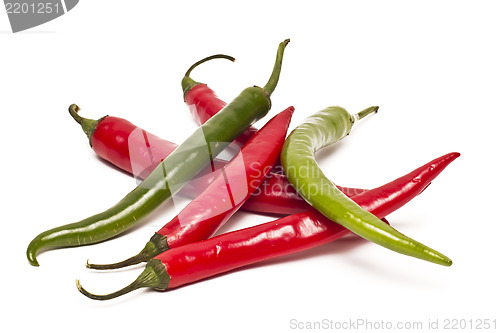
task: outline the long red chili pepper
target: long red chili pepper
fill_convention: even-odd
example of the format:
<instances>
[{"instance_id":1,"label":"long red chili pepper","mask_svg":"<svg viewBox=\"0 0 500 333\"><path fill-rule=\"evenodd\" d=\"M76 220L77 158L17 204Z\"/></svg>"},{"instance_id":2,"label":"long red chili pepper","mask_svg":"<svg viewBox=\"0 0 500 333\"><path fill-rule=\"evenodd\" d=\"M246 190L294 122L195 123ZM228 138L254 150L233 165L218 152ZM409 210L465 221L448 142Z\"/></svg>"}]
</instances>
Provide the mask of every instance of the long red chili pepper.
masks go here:
<instances>
[{"instance_id":1,"label":"long red chili pepper","mask_svg":"<svg viewBox=\"0 0 500 333\"><path fill-rule=\"evenodd\" d=\"M106 295L94 295L85 290L77 279L77 287L85 296L99 300L107 300L143 287L150 287L160 290L167 290L194 282L244 266L265 260L302 251L328 243L351 232L339 225L332 222L315 210L310 211L285 217L278 220L220 235L207 240L193 243L164 252L148 262L145 269L132 284L116 292ZM380 218L391 213L405 204L424 190L443 169L461 154L450 153L428 163L404 176L378 188L353 196L354 201Z\"/></svg>"},{"instance_id":2,"label":"long red chili pepper","mask_svg":"<svg viewBox=\"0 0 500 333\"><path fill-rule=\"evenodd\" d=\"M254 135L234 158L223 168L219 174L202 193L190 202L179 214L153 235L144 248L138 255L118 263L106 265L87 264L88 268L101 269L110 269L119 268L146 261L169 249L205 239L211 236L234 214L260 185L272 168L279 156L294 109L293 107L289 107L274 117L267 123Z\"/></svg>"},{"instance_id":3,"label":"long red chili pepper","mask_svg":"<svg viewBox=\"0 0 500 333\"><path fill-rule=\"evenodd\" d=\"M71 104L69 111L73 118L85 129L91 128L93 130L84 130L89 137L91 147L97 155L125 171L143 180L165 158L177 148L177 144L163 139L139 127L124 119L111 116L106 116L98 120L87 119L78 115L79 107ZM243 206L242 209L262 213L281 214L286 215L308 210L309 206L288 182L284 175L272 172L261 186ZM200 194L213 180L218 173L213 170L218 170L228 163L227 161L214 159L213 163L200 172L195 178L182 187L180 193L193 198ZM339 187L346 195L351 196L359 193L363 190L353 188Z\"/></svg>"}]
</instances>

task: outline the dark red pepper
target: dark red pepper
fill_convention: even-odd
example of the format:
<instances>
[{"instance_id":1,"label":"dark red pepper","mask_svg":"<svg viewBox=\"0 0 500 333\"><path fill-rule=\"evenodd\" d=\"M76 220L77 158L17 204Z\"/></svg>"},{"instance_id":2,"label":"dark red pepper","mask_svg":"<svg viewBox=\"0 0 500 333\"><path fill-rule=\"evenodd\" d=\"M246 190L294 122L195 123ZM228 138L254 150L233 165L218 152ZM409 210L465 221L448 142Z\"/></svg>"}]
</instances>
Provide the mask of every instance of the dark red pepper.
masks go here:
<instances>
[{"instance_id":1,"label":"dark red pepper","mask_svg":"<svg viewBox=\"0 0 500 333\"><path fill-rule=\"evenodd\" d=\"M241 267L265 260L302 251L328 243L350 233L350 231L339 225L332 222L315 210L284 217L278 220L224 234L202 241L193 243L164 252L148 262L145 269L132 284L116 292L106 295L94 295L85 290L77 280L78 289L86 296L98 300L110 299L142 287L150 287L160 290L171 289L197 281ZM380 218L398 209L423 191L443 169L461 154L450 153L428 163L406 175L378 188L364 192L353 197L354 201Z\"/></svg>"}]
</instances>

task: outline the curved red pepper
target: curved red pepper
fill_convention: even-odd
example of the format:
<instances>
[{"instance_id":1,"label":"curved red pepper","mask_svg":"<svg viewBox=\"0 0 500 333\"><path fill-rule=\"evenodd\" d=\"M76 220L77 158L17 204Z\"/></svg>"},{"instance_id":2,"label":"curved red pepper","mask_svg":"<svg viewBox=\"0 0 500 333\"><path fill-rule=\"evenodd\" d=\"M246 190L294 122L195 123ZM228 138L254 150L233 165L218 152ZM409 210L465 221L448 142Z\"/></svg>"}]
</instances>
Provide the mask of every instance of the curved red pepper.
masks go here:
<instances>
[{"instance_id":1,"label":"curved red pepper","mask_svg":"<svg viewBox=\"0 0 500 333\"><path fill-rule=\"evenodd\" d=\"M284 217L278 220L220 235L204 241L193 243L167 251L154 258L162 262L169 277L168 289L177 287L237 268L261 261L302 251L328 243L351 232L340 225L333 223L314 209L310 211ZM378 188L356 195L352 199L364 208L381 218L398 209L424 190L437 175L450 163L460 155L459 153L450 153L432 161L406 175Z\"/></svg>"},{"instance_id":2,"label":"curved red pepper","mask_svg":"<svg viewBox=\"0 0 500 333\"><path fill-rule=\"evenodd\" d=\"M107 295L94 295L85 290L77 279L77 286L80 292L93 299L104 300L114 298L139 288L150 287L160 290L172 289L238 268L266 260L310 249L333 241L350 233L349 230L331 221L315 210L288 216L271 222L227 233L202 241L192 243L165 251L148 262L145 269L133 283L123 289ZM428 163L404 176L378 188L366 191L353 197L354 201L380 218L394 211L422 192L460 153L450 153Z\"/></svg>"}]
</instances>

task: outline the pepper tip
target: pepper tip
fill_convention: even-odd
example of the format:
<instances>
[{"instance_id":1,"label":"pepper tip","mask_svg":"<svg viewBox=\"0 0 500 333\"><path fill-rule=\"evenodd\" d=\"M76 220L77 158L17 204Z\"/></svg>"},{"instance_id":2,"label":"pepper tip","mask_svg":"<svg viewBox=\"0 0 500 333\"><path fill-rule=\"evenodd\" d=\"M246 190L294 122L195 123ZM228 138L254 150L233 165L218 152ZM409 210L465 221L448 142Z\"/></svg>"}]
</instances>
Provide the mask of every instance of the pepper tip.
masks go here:
<instances>
[{"instance_id":1,"label":"pepper tip","mask_svg":"<svg viewBox=\"0 0 500 333\"><path fill-rule=\"evenodd\" d=\"M446 267L452 266L453 262L451 259L447 258L448 259L444 262L444 266L448 266Z\"/></svg>"},{"instance_id":2,"label":"pepper tip","mask_svg":"<svg viewBox=\"0 0 500 333\"><path fill-rule=\"evenodd\" d=\"M73 111L77 113L80 111L80 107L77 105L73 103L73 104L70 105L69 108L70 111Z\"/></svg>"},{"instance_id":3,"label":"pepper tip","mask_svg":"<svg viewBox=\"0 0 500 333\"><path fill-rule=\"evenodd\" d=\"M36 257L36 253L37 251L33 249L32 245L31 243L28 247L26 254L27 254L27 258L29 262L32 266L38 267L40 266L38 262Z\"/></svg>"}]
</instances>

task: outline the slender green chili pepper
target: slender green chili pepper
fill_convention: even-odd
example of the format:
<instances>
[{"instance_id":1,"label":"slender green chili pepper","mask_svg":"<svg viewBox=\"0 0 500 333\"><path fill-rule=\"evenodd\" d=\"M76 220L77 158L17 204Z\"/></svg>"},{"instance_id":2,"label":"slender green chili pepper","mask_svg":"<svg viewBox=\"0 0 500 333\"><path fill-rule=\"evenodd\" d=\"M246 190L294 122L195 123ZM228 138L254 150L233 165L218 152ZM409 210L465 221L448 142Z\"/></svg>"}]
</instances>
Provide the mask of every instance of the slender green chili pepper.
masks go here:
<instances>
[{"instance_id":1,"label":"slender green chili pepper","mask_svg":"<svg viewBox=\"0 0 500 333\"><path fill-rule=\"evenodd\" d=\"M276 87L279 78L284 50L289 41L288 39L279 45L273 71L267 83L263 88L255 86L247 88L220 112L200 127L146 177L142 183L116 204L107 210L78 222L58 227L44 232L35 237L27 248L27 256L30 263L35 266L39 265L36 258L37 253L41 250L50 248L76 246L97 243L115 236L126 230L141 220L180 189L184 183L192 178L232 141L256 121L266 115L271 107L270 96Z\"/></svg>"},{"instance_id":2,"label":"slender green chili pepper","mask_svg":"<svg viewBox=\"0 0 500 333\"><path fill-rule=\"evenodd\" d=\"M450 266L453 262L442 254L402 234L359 206L353 201L340 192L332 182L326 178L316 162L314 155L317 150L340 140L349 133L355 121L377 111L379 107L372 107L362 111L356 115L352 116L344 109L340 107L330 107L309 117L291 133L285 142L281 154L281 162L287 177L298 193L310 204L325 216L364 238L375 243L397 252L446 266Z\"/></svg>"}]
</instances>

